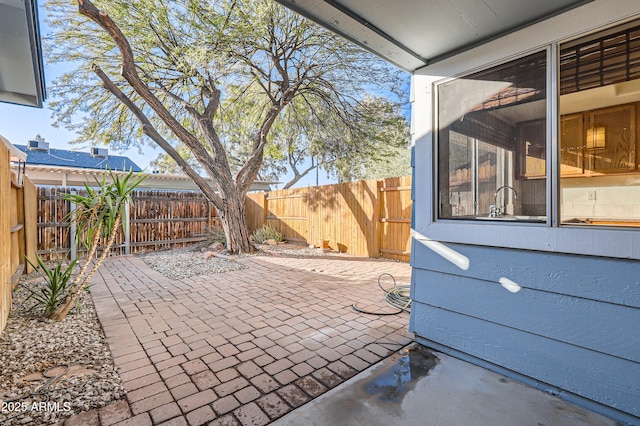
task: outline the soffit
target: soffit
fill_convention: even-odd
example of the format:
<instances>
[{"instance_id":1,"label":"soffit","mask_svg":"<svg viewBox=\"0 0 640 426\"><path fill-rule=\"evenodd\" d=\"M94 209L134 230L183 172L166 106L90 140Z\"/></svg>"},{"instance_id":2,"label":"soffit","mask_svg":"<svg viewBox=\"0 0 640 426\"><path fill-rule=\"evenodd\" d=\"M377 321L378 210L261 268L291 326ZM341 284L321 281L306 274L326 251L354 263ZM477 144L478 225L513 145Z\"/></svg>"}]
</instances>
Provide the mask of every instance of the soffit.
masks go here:
<instances>
[{"instance_id":1,"label":"soffit","mask_svg":"<svg viewBox=\"0 0 640 426\"><path fill-rule=\"evenodd\" d=\"M0 102L4 102L41 107L45 94L43 66L38 23L36 0L0 0Z\"/></svg>"},{"instance_id":2,"label":"soffit","mask_svg":"<svg viewBox=\"0 0 640 426\"><path fill-rule=\"evenodd\" d=\"M412 71L434 62L564 11L589 2L571 0L405 0L275 0L280 3L362 46L392 63L408 71Z\"/></svg>"}]
</instances>

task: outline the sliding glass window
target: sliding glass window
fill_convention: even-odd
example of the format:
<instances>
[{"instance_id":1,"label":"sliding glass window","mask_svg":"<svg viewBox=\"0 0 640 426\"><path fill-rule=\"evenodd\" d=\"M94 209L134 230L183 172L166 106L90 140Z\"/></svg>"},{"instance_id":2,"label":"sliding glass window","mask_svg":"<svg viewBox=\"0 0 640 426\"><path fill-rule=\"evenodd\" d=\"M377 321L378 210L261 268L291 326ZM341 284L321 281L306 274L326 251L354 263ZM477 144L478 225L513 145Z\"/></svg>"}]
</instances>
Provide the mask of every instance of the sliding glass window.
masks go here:
<instances>
[{"instance_id":1,"label":"sliding glass window","mask_svg":"<svg viewBox=\"0 0 640 426\"><path fill-rule=\"evenodd\" d=\"M640 227L640 171L639 167L640 75L640 22L635 22L573 41L560 46L560 146L561 200L560 211L562 223L575 225Z\"/></svg>"},{"instance_id":2,"label":"sliding glass window","mask_svg":"<svg viewBox=\"0 0 640 426\"><path fill-rule=\"evenodd\" d=\"M438 105L438 217L442 219L542 222L546 222L546 97L547 77L546 50L480 72L445 82L437 85Z\"/></svg>"}]
</instances>

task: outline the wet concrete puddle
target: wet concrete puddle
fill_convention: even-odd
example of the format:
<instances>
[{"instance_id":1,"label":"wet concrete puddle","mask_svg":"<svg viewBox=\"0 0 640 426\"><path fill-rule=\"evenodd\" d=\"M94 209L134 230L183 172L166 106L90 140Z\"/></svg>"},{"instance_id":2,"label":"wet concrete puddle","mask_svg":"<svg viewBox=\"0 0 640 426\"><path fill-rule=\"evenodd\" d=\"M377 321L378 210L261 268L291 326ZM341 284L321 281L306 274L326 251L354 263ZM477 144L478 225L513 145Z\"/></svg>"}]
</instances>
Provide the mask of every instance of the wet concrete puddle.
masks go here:
<instances>
[{"instance_id":1,"label":"wet concrete puddle","mask_svg":"<svg viewBox=\"0 0 640 426\"><path fill-rule=\"evenodd\" d=\"M432 369L439 363L439 358L433 353L423 346L419 345L415 345L402 350L391 358L388 363L381 370L376 372L372 378L363 382L360 386L361 391L372 396L379 395L379 400L389 402L396 402L403 398L406 393L414 387L418 379L427 376Z\"/></svg>"}]
</instances>

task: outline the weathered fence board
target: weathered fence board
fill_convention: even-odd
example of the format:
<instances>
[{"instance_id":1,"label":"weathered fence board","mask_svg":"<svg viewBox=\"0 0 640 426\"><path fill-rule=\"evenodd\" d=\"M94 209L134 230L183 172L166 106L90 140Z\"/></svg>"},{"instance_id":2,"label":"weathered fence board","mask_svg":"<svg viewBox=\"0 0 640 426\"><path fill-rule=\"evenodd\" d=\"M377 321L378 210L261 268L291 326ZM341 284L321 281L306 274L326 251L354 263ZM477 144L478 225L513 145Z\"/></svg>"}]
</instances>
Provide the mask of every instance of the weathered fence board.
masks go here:
<instances>
[{"instance_id":1,"label":"weathered fence board","mask_svg":"<svg viewBox=\"0 0 640 426\"><path fill-rule=\"evenodd\" d=\"M200 192L136 190L132 196L132 201L128 208L129 214L124 227L120 229L112 250L113 254L123 254L159 250L183 246L206 240L208 228L218 225L218 219L215 210ZM67 217L71 208L71 204L63 199L63 194L69 193L70 189L52 188L38 188L38 254L47 259L70 256L72 249L72 240ZM78 247L77 252L80 257L85 251L84 247ZM127 234L123 228L127 228Z\"/></svg>"},{"instance_id":2,"label":"weathered fence board","mask_svg":"<svg viewBox=\"0 0 640 426\"><path fill-rule=\"evenodd\" d=\"M64 194L68 194L71 190L64 188L38 188L37 205L38 205L37 230L37 253L45 259L67 258L70 250L67 216L69 213L69 203L64 201L62 198Z\"/></svg>"}]
</instances>

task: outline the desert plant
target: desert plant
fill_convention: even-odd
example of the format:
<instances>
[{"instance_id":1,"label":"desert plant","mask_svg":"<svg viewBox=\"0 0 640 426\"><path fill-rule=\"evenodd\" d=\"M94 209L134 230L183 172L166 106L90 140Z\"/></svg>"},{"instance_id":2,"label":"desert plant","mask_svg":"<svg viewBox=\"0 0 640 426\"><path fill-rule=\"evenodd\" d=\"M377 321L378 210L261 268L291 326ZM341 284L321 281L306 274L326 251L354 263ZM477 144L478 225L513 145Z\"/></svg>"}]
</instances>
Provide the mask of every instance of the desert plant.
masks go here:
<instances>
[{"instance_id":1,"label":"desert plant","mask_svg":"<svg viewBox=\"0 0 640 426\"><path fill-rule=\"evenodd\" d=\"M101 181L97 181L97 189L92 188L85 183L86 195L78 194L67 194L64 198L76 204L76 209L69 215L69 221L74 222L79 229L84 229L86 233L77 233L78 242L87 248L88 254L80 270L73 283L66 292L64 299L53 312L49 313L49 318L56 320L64 319L77 300L80 293L87 285L89 281L107 256L115 241L120 226L126 203L131 197L132 192L146 178L141 174L134 176L132 171L121 177L109 169L107 170L111 181L107 183L107 173L103 175ZM101 237L105 240L106 244L100 256L93 262L93 257L96 253ZM91 269L87 272L89 265L93 265Z\"/></svg>"},{"instance_id":2,"label":"desert plant","mask_svg":"<svg viewBox=\"0 0 640 426\"><path fill-rule=\"evenodd\" d=\"M46 316L50 315L58 308L66 294L71 283L72 274L77 261L72 261L64 270L61 260L52 269L48 268L39 255L36 256L38 267L30 259L26 258L27 262L36 270L40 269L43 273L43 277L46 282L46 286L35 289L24 286L30 295L26 298L25 303L32 299L36 302L27 311L31 311L36 308L41 308Z\"/></svg>"},{"instance_id":3,"label":"desert plant","mask_svg":"<svg viewBox=\"0 0 640 426\"><path fill-rule=\"evenodd\" d=\"M207 230L207 238L210 244L215 243L219 243L226 244L226 236L222 227L218 226L214 226L210 227L207 227L206 232Z\"/></svg>"},{"instance_id":4,"label":"desert plant","mask_svg":"<svg viewBox=\"0 0 640 426\"><path fill-rule=\"evenodd\" d=\"M258 243L263 243L268 240L273 240L277 242L285 241L283 235L272 226L268 225L263 226L263 227L256 230L253 235L254 241Z\"/></svg>"}]
</instances>

